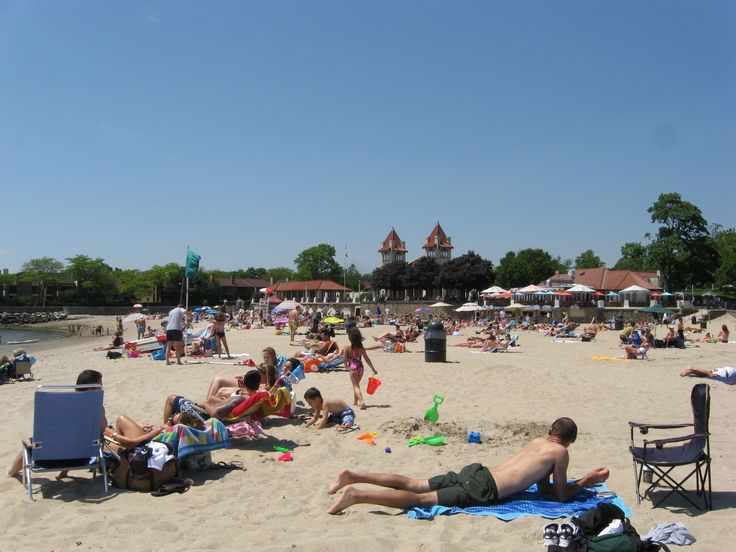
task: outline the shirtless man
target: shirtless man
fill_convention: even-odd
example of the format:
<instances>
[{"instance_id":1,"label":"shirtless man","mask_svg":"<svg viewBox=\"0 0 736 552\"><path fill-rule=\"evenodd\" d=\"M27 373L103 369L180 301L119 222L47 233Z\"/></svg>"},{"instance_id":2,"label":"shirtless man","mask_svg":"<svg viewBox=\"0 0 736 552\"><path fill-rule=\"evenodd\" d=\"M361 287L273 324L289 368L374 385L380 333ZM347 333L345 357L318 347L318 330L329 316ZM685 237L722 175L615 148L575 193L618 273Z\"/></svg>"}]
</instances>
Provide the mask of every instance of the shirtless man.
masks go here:
<instances>
[{"instance_id":1,"label":"shirtless man","mask_svg":"<svg viewBox=\"0 0 736 552\"><path fill-rule=\"evenodd\" d=\"M402 509L420 506L424 507L438 505L463 507L491 505L529 487L532 483L537 483L541 492L553 494L558 501L566 501L576 496L582 489L605 481L609 475L608 469L602 467L596 468L574 483L567 482L567 470L569 462L568 447L576 440L577 427L571 418L560 418L552 424L547 437L537 438L505 462L489 469L479 464L472 464L462 469L458 475L453 472L427 479L412 479L397 474L375 473L366 473L343 470L329 487L329 493L333 494L342 489L342 497L328 510L328 514L335 514L355 504L366 503ZM389 488L391 490L362 490L352 487L357 483L367 483ZM549 481L550 474L553 482Z\"/></svg>"},{"instance_id":2,"label":"shirtless man","mask_svg":"<svg viewBox=\"0 0 736 552\"><path fill-rule=\"evenodd\" d=\"M299 325L299 321L301 313L301 306L298 305L296 308L291 311L288 316L290 333L290 340L293 342L295 339L297 329Z\"/></svg>"}]
</instances>

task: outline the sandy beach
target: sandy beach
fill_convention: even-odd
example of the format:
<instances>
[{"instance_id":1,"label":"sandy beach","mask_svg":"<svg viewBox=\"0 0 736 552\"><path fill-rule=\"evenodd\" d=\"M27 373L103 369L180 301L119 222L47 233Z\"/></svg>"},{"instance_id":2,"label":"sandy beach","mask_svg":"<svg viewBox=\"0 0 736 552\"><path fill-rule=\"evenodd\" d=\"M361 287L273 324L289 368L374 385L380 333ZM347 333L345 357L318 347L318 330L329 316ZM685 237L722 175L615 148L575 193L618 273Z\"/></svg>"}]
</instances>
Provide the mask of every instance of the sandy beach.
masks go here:
<instances>
[{"instance_id":1,"label":"sandy beach","mask_svg":"<svg viewBox=\"0 0 736 552\"><path fill-rule=\"evenodd\" d=\"M394 472L425 478L477 461L493 467L534 436L543 435L556 417L569 416L579 424L579 437L570 449L571 460L568 476L579 477L597 465L610 468L609 485L633 511L632 523L642 535L659 521L682 522L697 539L692 551L725 551L736 502L736 442L728 423L736 396L736 388L710 381L714 511L702 513L676 499L654 510L648 501L637 506L630 458L628 421L691 422L689 398L692 385L705 380L678 377L687 365L709 369L734 364L735 344L704 344L681 349L653 349L645 361L594 361L593 356L621 356L617 332L607 330L590 343L557 341L533 332L520 332L520 348L513 353L483 354L452 346L464 338L448 337L447 363L425 363L421 338L403 354L369 351L383 384L374 396L365 395L369 408L356 416L362 431L346 434L304 427L304 423L272 417L265 428L269 439L233 442L232 449L213 451L213 461L242 461L247 471L188 472L195 483L187 493L159 497L114 489L106 496L89 474L78 472L80 481L54 481L52 474L36 477L37 502L28 503L19 479L1 478L0 499L6 519L0 540L0 550L221 550L226 549L351 551L372 550L543 550L540 528L547 522L539 517L524 517L511 522L466 515L442 516L430 521L411 520L403 512L360 504L335 517L324 513L336 499L326 493L329 484L341 468ZM224 359L189 360L184 366L166 366L149 358L110 360L93 348L110 343L110 336L93 338L86 335L24 346L38 361L34 368L37 382L0 385L0 398L7 421L0 442L4 467L19 449L19 437L31 435L34 387L39 384L73 383L81 369L94 369L103 372L108 420L124 413L143 423L160 423L165 397L173 393L203 400L211 376L243 374L244 368ZM227 331L232 353L249 353L257 363L267 345L288 356L300 349L289 346L288 334L275 335L273 328ZM352 399L348 373L309 374L296 388L301 412L307 412L302 397L309 385L319 388L323 395ZM405 446L412 435L445 434L449 439L445 447ZM420 420L436 392L445 397L437 427ZM278 462L273 444L294 447L294 462ZM78 318L80 324L114 326L113 318ZM355 437L362 432L378 432L375 446L368 446ZM362 329L367 343L390 326ZM727 316L709 323L709 330L726 323L733 331L735 318ZM481 433L481 445L466 443L469 430ZM133 325L126 327L125 339L134 339ZM342 331L337 338L341 346L348 342ZM474 335L475 328L466 328L463 336Z\"/></svg>"}]
</instances>

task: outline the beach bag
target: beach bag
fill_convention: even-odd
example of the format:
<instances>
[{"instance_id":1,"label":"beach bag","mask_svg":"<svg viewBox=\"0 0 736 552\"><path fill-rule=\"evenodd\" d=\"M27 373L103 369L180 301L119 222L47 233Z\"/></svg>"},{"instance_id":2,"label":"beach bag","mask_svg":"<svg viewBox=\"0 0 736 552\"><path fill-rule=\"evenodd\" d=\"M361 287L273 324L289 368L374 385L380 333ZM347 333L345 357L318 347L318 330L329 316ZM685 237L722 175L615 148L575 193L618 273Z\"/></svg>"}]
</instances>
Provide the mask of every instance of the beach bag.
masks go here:
<instances>
[{"instance_id":1,"label":"beach bag","mask_svg":"<svg viewBox=\"0 0 736 552\"><path fill-rule=\"evenodd\" d=\"M599 503L596 508L587 511L579 517L572 517L571 522L579 528L579 537L574 544L566 549L571 552L655 552L661 550L668 550L666 546L650 541L642 541L638 533L620 508L612 504L606 503ZM613 534L598 536L598 534L615 520L620 520L623 526L623 533Z\"/></svg>"},{"instance_id":2,"label":"beach bag","mask_svg":"<svg viewBox=\"0 0 736 552\"><path fill-rule=\"evenodd\" d=\"M118 351L108 351L106 355L107 360L108 359L118 359L122 357L122 353Z\"/></svg>"},{"instance_id":3,"label":"beach bag","mask_svg":"<svg viewBox=\"0 0 736 552\"><path fill-rule=\"evenodd\" d=\"M166 353L165 349L156 349L158 350L154 350L151 354L151 358L154 360L164 360L165 358Z\"/></svg>"},{"instance_id":4,"label":"beach bag","mask_svg":"<svg viewBox=\"0 0 736 552\"><path fill-rule=\"evenodd\" d=\"M147 447L142 446L131 449L121 449L118 458L108 459L108 471L112 484L117 488L143 492L155 492L164 484L179 476L179 466L175 457L167 461L161 470L149 468L147 464L150 451Z\"/></svg>"}]
</instances>

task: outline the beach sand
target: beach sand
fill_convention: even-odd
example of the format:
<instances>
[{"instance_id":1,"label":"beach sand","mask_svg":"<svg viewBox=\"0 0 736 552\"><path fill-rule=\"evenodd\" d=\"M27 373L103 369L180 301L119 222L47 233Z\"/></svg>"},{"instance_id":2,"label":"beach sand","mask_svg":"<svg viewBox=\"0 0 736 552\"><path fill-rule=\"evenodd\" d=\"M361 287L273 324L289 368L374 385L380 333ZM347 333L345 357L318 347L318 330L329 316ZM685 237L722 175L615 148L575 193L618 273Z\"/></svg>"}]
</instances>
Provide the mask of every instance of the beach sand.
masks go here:
<instances>
[{"instance_id":1,"label":"beach sand","mask_svg":"<svg viewBox=\"0 0 736 552\"><path fill-rule=\"evenodd\" d=\"M592 467L605 466L612 472L608 484L633 510L632 522L642 535L659 521L683 522L697 539L692 551L726 550L736 502L736 442L728 420L732 418L736 388L711 381L711 416L714 511L705 513L684 506L679 498L653 510L649 501L636 505L627 421L691 422L689 398L692 385L705 380L677 376L688 365L710 369L735 363L736 344L712 344L680 350L652 350L647 361L595 362L591 356L619 356L618 333L610 330L590 343L557 343L538 334L521 332L518 352L483 354L448 346L447 363L425 363L421 338L404 354L369 351L383 384L374 396L365 395L369 408L356 416L362 431L342 435L329 428L319 431L294 422L272 417L265 432L275 440L235 441L231 449L213 452L213 461L242 461L248 471L189 472L195 483L188 492L161 497L112 489L107 496L86 472L77 472L80 481L55 482L52 473L36 477L37 502L27 502L19 479L0 479L0 499L5 518L0 537L0 550L221 550L226 549L351 551L372 550L543 550L540 528L547 522L539 517L524 517L511 522L465 515L439 517L432 521L413 521L403 513L376 506L356 505L337 517L324 513L336 499L326 489L341 468L393 472L424 478L478 461L492 467L535 436L543 434L556 417L571 416L579 425L579 438L571 447L570 477L580 477ZM203 400L211 376L242 374L246 369L216 358L169 366L148 358L109 360L93 347L108 344L111 339L74 336L48 343L28 344L24 349L37 357L36 382L0 385L6 427L0 436L3 466L19 449L19 437L31 435L35 385L73 383L81 369L96 369L103 373L108 420L122 413L144 423L160 423L165 397L173 393ZM290 347L288 334L277 336L271 328L227 332L232 353L249 353L257 363L266 345L287 356L299 349ZM296 387L299 402L309 385L350 402L352 396L348 373L311 374ZM409 436L441 433L450 437L445 447L405 446ZM444 396L439 425L433 428L420 420L436 392ZM272 445L294 446L294 462L278 462ZM376 430L376 446L365 445L356 435ZM468 431L480 431L482 444L466 444ZM387 326L363 330L369 345L371 336L391 329ZM725 322L734 330L733 317L710 322L709 330ZM114 327L112 318L99 318L102 325ZM80 324L95 325L98 319L79 319ZM126 339L134 338L133 326L126 328ZM448 345L463 341L461 337L448 337ZM347 342L345 335L337 335L341 346Z\"/></svg>"}]
</instances>

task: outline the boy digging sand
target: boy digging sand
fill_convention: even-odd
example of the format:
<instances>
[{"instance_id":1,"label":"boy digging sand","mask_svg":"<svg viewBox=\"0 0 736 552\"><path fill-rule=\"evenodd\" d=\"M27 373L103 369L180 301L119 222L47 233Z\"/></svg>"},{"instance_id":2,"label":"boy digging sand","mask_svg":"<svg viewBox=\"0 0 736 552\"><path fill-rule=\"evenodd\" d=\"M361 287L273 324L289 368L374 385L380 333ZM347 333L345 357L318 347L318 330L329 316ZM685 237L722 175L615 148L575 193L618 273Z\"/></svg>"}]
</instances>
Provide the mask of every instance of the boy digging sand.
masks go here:
<instances>
[{"instance_id":1,"label":"boy digging sand","mask_svg":"<svg viewBox=\"0 0 736 552\"><path fill-rule=\"evenodd\" d=\"M322 414L322 419L316 429L323 429L329 421L338 424L337 432L345 432L356 429L355 422L355 414L352 408L345 402L339 399L333 398L323 398L319 390L313 387L306 391L304 397L310 407L314 409L314 415L306 425L308 427L316 423Z\"/></svg>"}]
</instances>

